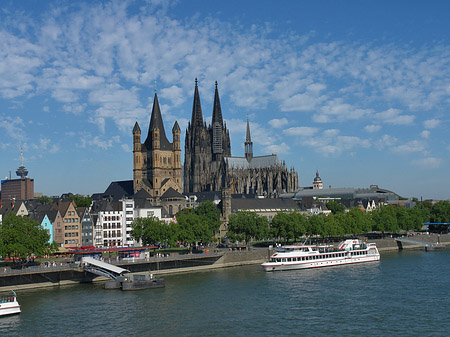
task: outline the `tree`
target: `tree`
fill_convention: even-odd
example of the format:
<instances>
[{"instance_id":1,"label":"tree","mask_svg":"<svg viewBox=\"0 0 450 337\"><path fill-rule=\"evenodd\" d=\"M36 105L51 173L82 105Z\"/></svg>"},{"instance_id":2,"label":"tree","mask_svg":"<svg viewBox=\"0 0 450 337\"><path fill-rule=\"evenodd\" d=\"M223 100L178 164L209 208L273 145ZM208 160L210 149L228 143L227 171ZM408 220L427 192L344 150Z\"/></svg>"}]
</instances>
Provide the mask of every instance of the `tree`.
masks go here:
<instances>
[{"instance_id":1,"label":"tree","mask_svg":"<svg viewBox=\"0 0 450 337\"><path fill-rule=\"evenodd\" d=\"M275 237L282 239L286 242L293 239L295 241L300 237L304 235L306 230L306 217L298 212L294 211L292 212L279 212L273 217L271 225L272 231Z\"/></svg>"},{"instance_id":2,"label":"tree","mask_svg":"<svg viewBox=\"0 0 450 337\"><path fill-rule=\"evenodd\" d=\"M388 205L380 207L378 210L372 212L372 216L374 221L374 230L384 232L397 232L399 229L395 210L393 206Z\"/></svg>"},{"instance_id":3,"label":"tree","mask_svg":"<svg viewBox=\"0 0 450 337\"><path fill-rule=\"evenodd\" d=\"M211 241L213 234L210 229L207 222L203 221L202 217L195 213L195 211L186 209L179 212L176 217L179 226L178 235L178 241L185 243L191 244L195 244L199 242L207 243Z\"/></svg>"},{"instance_id":4,"label":"tree","mask_svg":"<svg viewBox=\"0 0 450 337\"><path fill-rule=\"evenodd\" d=\"M326 207L333 213L331 214L342 213L345 211L345 206L341 204L334 200L332 200L326 203Z\"/></svg>"},{"instance_id":5,"label":"tree","mask_svg":"<svg viewBox=\"0 0 450 337\"><path fill-rule=\"evenodd\" d=\"M245 211L241 211L230 215L229 220L228 227L229 231L227 234L229 237L238 241L244 241L247 245L251 238L258 240L266 238L268 234L269 230L269 223L267 218L259 215L253 212Z\"/></svg>"},{"instance_id":6,"label":"tree","mask_svg":"<svg viewBox=\"0 0 450 337\"><path fill-rule=\"evenodd\" d=\"M131 235L137 240L141 240L144 245L147 245L159 243L165 243L169 240L169 236L168 227L164 222L160 220L156 217L151 217L147 218L138 218L133 221L132 226L132 230Z\"/></svg>"},{"instance_id":7,"label":"tree","mask_svg":"<svg viewBox=\"0 0 450 337\"><path fill-rule=\"evenodd\" d=\"M46 205L52 204L53 201L54 200L49 197L44 195L42 196L34 199L41 204Z\"/></svg>"},{"instance_id":8,"label":"tree","mask_svg":"<svg viewBox=\"0 0 450 337\"><path fill-rule=\"evenodd\" d=\"M55 250L55 245L48 242L50 238L50 236L47 232L38 222L26 217L19 217L10 212L3 220L3 221L0 225L0 253L3 257L7 257L15 259L20 259L25 260L31 257L42 256L53 253Z\"/></svg>"},{"instance_id":9,"label":"tree","mask_svg":"<svg viewBox=\"0 0 450 337\"><path fill-rule=\"evenodd\" d=\"M219 230L221 223L220 216L221 218L221 212L213 202L209 201L201 202L200 205L194 209L195 214L199 216L202 222L206 223L212 235L216 234Z\"/></svg>"},{"instance_id":10,"label":"tree","mask_svg":"<svg viewBox=\"0 0 450 337\"><path fill-rule=\"evenodd\" d=\"M77 207L90 207L90 206L92 203L92 199L90 196L86 196L80 195L76 194L78 195L71 195L67 198L74 201Z\"/></svg>"}]
</instances>

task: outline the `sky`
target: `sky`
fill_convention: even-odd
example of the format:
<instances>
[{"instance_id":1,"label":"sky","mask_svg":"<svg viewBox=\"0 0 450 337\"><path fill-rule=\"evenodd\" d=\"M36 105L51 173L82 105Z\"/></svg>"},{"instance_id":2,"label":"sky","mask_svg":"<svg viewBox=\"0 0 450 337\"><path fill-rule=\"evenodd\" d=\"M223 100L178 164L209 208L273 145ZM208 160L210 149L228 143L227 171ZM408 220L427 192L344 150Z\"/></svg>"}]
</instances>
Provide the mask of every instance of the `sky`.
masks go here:
<instances>
[{"instance_id":1,"label":"sky","mask_svg":"<svg viewBox=\"0 0 450 337\"><path fill-rule=\"evenodd\" d=\"M406 197L450 199L450 112L450 1L323 1L234 1L191 0L187 1L5 1L0 5L0 175L3 179L20 166L20 148L24 150L24 164L35 181L35 191L51 196L69 192L83 194L102 193L111 182L132 179L132 127L138 120L144 139L147 134L154 93L156 89L167 135L171 142L171 128L176 120L181 127L183 156L185 130L191 117L195 77L198 81L204 119L209 123L212 115L215 80L218 84L223 117L230 131L232 156L243 156L247 117L250 124L254 155L276 154L298 172L300 186L311 186L317 170L325 187L369 187L372 183Z\"/></svg>"}]
</instances>

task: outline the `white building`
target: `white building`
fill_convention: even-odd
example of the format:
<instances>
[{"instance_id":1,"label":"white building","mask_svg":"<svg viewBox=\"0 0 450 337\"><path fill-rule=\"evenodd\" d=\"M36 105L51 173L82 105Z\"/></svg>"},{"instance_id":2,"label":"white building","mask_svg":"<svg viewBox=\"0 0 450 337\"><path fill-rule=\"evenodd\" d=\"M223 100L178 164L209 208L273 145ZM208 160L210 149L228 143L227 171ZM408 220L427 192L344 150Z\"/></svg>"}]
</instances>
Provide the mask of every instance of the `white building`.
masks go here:
<instances>
[{"instance_id":1,"label":"white building","mask_svg":"<svg viewBox=\"0 0 450 337\"><path fill-rule=\"evenodd\" d=\"M162 208L160 207L152 206L147 200L143 200L130 198L125 198L121 200L124 216L122 219L123 237L123 241L124 245L129 246L134 246L140 244L134 240L131 235L133 221L138 218L144 218L155 217L161 220L162 216Z\"/></svg>"}]
</instances>

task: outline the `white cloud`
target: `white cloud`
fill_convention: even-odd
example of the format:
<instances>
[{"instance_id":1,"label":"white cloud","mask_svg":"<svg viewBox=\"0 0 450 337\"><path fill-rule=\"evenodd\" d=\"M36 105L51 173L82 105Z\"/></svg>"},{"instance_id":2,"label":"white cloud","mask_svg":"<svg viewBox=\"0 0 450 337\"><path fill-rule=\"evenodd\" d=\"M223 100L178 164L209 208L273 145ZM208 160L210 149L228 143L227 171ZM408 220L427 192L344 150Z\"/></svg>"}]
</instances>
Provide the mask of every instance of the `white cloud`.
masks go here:
<instances>
[{"instance_id":1,"label":"white cloud","mask_svg":"<svg viewBox=\"0 0 450 337\"><path fill-rule=\"evenodd\" d=\"M273 119L268 122L269 125L274 128L280 128L288 124L289 123L287 119L286 118L283 118L279 119Z\"/></svg>"},{"instance_id":2,"label":"white cloud","mask_svg":"<svg viewBox=\"0 0 450 337\"><path fill-rule=\"evenodd\" d=\"M405 143L401 145L396 146L392 148L392 151L399 153L408 153L421 152L425 151L426 147L426 143L422 141L417 140L413 140Z\"/></svg>"},{"instance_id":3,"label":"white cloud","mask_svg":"<svg viewBox=\"0 0 450 337\"><path fill-rule=\"evenodd\" d=\"M390 108L388 110L381 112L375 114L375 118L376 118L381 122L389 124L398 125L410 125L414 123L415 117L414 115L401 115L401 111L397 109Z\"/></svg>"},{"instance_id":4,"label":"white cloud","mask_svg":"<svg viewBox=\"0 0 450 337\"><path fill-rule=\"evenodd\" d=\"M399 140L395 137L390 135L385 134L375 142L375 147L381 150L387 147L388 148L392 148L398 141Z\"/></svg>"},{"instance_id":5,"label":"white cloud","mask_svg":"<svg viewBox=\"0 0 450 337\"><path fill-rule=\"evenodd\" d=\"M344 103L343 98L336 98L326 102L320 109L320 113L313 115L312 119L316 122L321 123L326 123L339 121L354 120L360 119L368 116L372 113L372 109L366 109L356 108L352 105L348 103Z\"/></svg>"},{"instance_id":6,"label":"white cloud","mask_svg":"<svg viewBox=\"0 0 450 337\"><path fill-rule=\"evenodd\" d=\"M364 130L369 133L374 133L380 130L382 126L373 124L372 125L368 125L364 127Z\"/></svg>"},{"instance_id":7,"label":"white cloud","mask_svg":"<svg viewBox=\"0 0 450 337\"><path fill-rule=\"evenodd\" d=\"M283 130L283 133L289 136L301 136L306 137L311 136L317 133L318 132L318 128L312 127L293 127Z\"/></svg>"},{"instance_id":8,"label":"white cloud","mask_svg":"<svg viewBox=\"0 0 450 337\"><path fill-rule=\"evenodd\" d=\"M288 154L290 149L290 148L287 144L283 142L282 144L276 145L270 145L264 148L266 149L265 154Z\"/></svg>"},{"instance_id":9,"label":"white cloud","mask_svg":"<svg viewBox=\"0 0 450 337\"><path fill-rule=\"evenodd\" d=\"M427 139L429 138L431 133L429 132L431 131L425 130L423 131L422 131L420 135L421 137L422 138Z\"/></svg>"},{"instance_id":10,"label":"white cloud","mask_svg":"<svg viewBox=\"0 0 450 337\"><path fill-rule=\"evenodd\" d=\"M436 119L431 119L429 120L425 120L423 124L426 129L432 129L438 127L441 122L440 120Z\"/></svg>"},{"instance_id":11,"label":"white cloud","mask_svg":"<svg viewBox=\"0 0 450 337\"><path fill-rule=\"evenodd\" d=\"M26 139L24 129L24 123L22 119L23 118L18 117L2 116L0 116L0 129L3 129L7 136L11 138L20 142L22 142Z\"/></svg>"}]
</instances>

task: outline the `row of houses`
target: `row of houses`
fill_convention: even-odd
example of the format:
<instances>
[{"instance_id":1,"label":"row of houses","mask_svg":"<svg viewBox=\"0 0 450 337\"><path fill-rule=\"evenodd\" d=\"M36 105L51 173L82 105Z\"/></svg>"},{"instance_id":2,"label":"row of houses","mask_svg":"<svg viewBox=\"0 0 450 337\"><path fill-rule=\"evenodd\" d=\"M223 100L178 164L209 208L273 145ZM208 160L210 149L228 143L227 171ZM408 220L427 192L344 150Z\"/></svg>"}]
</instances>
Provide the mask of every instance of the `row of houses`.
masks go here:
<instances>
[{"instance_id":1,"label":"row of houses","mask_svg":"<svg viewBox=\"0 0 450 337\"><path fill-rule=\"evenodd\" d=\"M140 203L133 199L124 198L117 202L109 200L94 201L90 207L78 207L73 200L56 200L50 204L41 204L35 201L14 201L4 204L0 209L0 223L7 214L11 212L18 216L28 217L40 223L50 236L49 242L55 242L60 247L69 248L92 247L111 247L132 246L137 245L131 234L133 220L138 217L148 217L153 216L163 220L161 208L144 203L140 208ZM174 218L165 218L168 222Z\"/></svg>"},{"instance_id":2,"label":"row of houses","mask_svg":"<svg viewBox=\"0 0 450 337\"><path fill-rule=\"evenodd\" d=\"M131 234L133 221L138 218L155 217L168 223L176 220L174 214L181 209L188 207L195 207L200 203L207 200L211 201L217 205L221 211L223 223L220 230L219 237L225 237L227 230L227 222L228 216L241 210L248 210L267 217L270 222L278 212L287 211L299 211L306 214L327 214L332 213L326 207L326 203L331 200L342 202L339 198L321 198L305 197L298 201L287 198L260 198L255 195L233 195L221 192L201 192L183 195L176 193L166 199L165 203L155 203L145 191L141 190L135 194L125 193L117 185L101 194L93 195L94 199L90 207L78 207L73 200L67 199L67 195L54 199L51 204L41 204L35 200L23 201L16 201L12 200L4 203L0 209L0 222L7 213L12 212L19 216L27 216L38 222L49 233L51 242L57 243L59 247L69 248L92 247L130 247L138 245ZM366 199L355 202L362 210L371 211L381 204L381 200L370 200Z\"/></svg>"}]
</instances>

